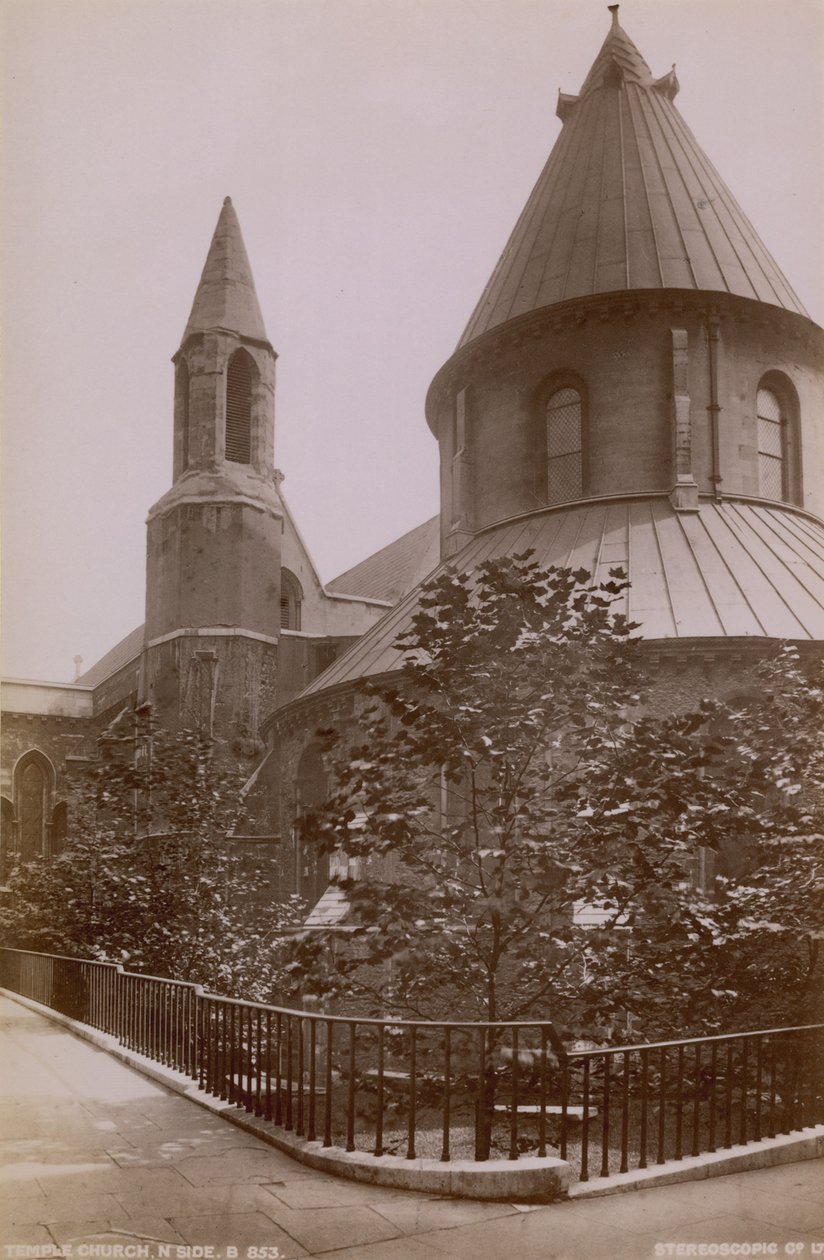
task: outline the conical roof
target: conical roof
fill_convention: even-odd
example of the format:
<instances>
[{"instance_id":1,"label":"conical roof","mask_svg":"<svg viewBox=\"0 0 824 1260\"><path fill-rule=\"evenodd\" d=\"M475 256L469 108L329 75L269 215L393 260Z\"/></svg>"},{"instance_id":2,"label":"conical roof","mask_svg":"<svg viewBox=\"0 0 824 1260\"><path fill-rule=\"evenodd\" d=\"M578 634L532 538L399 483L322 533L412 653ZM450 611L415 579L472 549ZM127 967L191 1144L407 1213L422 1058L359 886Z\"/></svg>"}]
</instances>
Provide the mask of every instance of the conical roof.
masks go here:
<instances>
[{"instance_id":1,"label":"conical roof","mask_svg":"<svg viewBox=\"0 0 824 1260\"><path fill-rule=\"evenodd\" d=\"M804 308L718 173L707 159L672 102L679 88L674 69L658 80L619 23L614 4L612 27L577 97L560 93L557 111L564 128L460 341L461 346L508 320L565 300L623 290L671 288L729 292L805 315Z\"/></svg>"},{"instance_id":2,"label":"conical roof","mask_svg":"<svg viewBox=\"0 0 824 1260\"><path fill-rule=\"evenodd\" d=\"M224 201L200 280L182 342L192 334L215 329L226 329L255 340L266 341L267 337L250 267L237 216L230 197Z\"/></svg>"}]
</instances>

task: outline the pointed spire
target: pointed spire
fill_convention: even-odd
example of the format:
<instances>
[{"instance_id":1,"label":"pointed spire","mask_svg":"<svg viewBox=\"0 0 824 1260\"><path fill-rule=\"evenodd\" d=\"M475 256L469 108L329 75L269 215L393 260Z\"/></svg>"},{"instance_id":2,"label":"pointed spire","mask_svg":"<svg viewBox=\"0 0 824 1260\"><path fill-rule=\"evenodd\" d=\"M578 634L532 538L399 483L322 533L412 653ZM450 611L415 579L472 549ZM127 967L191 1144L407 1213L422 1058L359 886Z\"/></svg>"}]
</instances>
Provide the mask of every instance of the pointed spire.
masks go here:
<instances>
[{"instance_id":1,"label":"pointed spire","mask_svg":"<svg viewBox=\"0 0 824 1260\"><path fill-rule=\"evenodd\" d=\"M640 52L620 25L618 15L619 6L615 4L608 6L612 19L611 26L606 38L579 93L582 98L588 93L601 86L618 86L625 81L647 86L652 84L652 72Z\"/></svg>"},{"instance_id":2,"label":"pointed spire","mask_svg":"<svg viewBox=\"0 0 824 1260\"><path fill-rule=\"evenodd\" d=\"M610 5L611 27L578 96L559 92L557 113L565 126L460 341L461 346L508 320L572 299L622 290L675 289L728 292L803 314L804 308L730 192L697 143L672 102L679 88L674 68L658 80L618 22L617 5Z\"/></svg>"},{"instance_id":3,"label":"pointed spire","mask_svg":"<svg viewBox=\"0 0 824 1260\"><path fill-rule=\"evenodd\" d=\"M237 216L230 197L225 197L182 340L183 344L190 335L208 330L225 329L257 341L266 341L267 337L250 267Z\"/></svg>"}]
</instances>

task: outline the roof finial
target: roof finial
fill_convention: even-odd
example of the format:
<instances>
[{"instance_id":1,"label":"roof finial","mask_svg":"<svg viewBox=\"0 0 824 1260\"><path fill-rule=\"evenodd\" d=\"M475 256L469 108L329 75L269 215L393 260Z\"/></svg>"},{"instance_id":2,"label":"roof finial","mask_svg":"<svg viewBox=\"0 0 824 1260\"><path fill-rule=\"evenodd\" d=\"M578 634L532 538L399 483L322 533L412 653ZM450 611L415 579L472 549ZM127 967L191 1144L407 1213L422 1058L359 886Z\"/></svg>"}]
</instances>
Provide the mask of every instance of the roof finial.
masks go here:
<instances>
[{"instance_id":1,"label":"roof finial","mask_svg":"<svg viewBox=\"0 0 824 1260\"><path fill-rule=\"evenodd\" d=\"M619 8L619 4L608 5L608 9L612 16L612 30L618 29L619 25L618 12Z\"/></svg>"}]
</instances>

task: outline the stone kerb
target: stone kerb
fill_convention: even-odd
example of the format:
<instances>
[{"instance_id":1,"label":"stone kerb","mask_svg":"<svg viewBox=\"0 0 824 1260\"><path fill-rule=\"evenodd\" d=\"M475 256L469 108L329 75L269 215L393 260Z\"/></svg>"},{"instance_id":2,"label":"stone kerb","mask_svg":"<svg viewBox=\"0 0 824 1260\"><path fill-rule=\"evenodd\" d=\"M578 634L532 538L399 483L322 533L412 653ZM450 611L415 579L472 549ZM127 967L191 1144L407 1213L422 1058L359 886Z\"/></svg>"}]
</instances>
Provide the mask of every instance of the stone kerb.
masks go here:
<instances>
[{"instance_id":1,"label":"stone kerb","mask_svg":"<svg viewBox=\"0 0 824 1260\"><path fill-rule=\"evenodd\" d=\"M645 1169L572 1184L570 1164L557 1158L524 1157L489 1161L414 1159L391 1155L376 1156L364 1151L349 1152L274 1129L269 1121L238 1110L235 1104L206 1095L185 1075L127 1049L113 1037L0 986L0 994L53 1021L151 1079L281 1151L310 1168L367 1184L434 1195L494 1202L542 1204L590 1198L708 1178L824 1157L824 1124L770 1138Z\"/></svg>"},{"instance_id":2,"label":"stone kerb","mask_svg":"<svg viewBox=\"0 0 824 1260\"><path fill-rule=\"evenodd\" d=\"M235 1104L208 1096L186 1075L148 1059L121 1045L114 1036L101 1032L12 991L0 987L0 994L51 1020L150 1078L314 1169L368 1184L452 1197L513 1203L549 1203L568 1198L571 1174L568 1162L555 1158L522 1157L515 1161L505 1159L477 1162L470 1160L442 1161L424 1158L409 1159L392 1155L375 1156L367 1152L328 1147L273 1128L271 1122L239 1110Z\"/></svg>"}]
</instances>

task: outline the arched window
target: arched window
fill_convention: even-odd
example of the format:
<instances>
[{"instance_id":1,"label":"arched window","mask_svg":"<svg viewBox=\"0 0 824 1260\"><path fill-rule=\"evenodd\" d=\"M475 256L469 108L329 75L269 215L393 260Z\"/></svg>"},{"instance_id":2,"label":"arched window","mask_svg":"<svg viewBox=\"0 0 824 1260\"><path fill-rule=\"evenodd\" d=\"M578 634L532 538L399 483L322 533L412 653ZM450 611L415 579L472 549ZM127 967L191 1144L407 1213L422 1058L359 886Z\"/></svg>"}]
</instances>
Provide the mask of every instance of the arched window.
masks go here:
<instances>
[{"instance_id":1,"label":"arched window","mask_svg":"<svg viewBox=\"0 0 824 1260\"><path fill-rule=\"evenodd\" d=\"M294 630L301 630L301 619L302 589L296 577L287 569L281 569L280 624L281 629Z\"/></svg>"},{"instance_id":2,"label":"arched window","mask_svg":"<svg viewBox=\"0 0 824 1260\"><path fill-rule=\"evenodd\" d=\"M578 389L566 386L551 393L546 404L546 458L547 502L551 504L564 502L580 498L583 493L583 430L582 399Z\"/></svg>"},{"instance_id":3,"label":"arched window","mask_svg":"<svg viewBox=\"0 0 824 1260\"><path fill-rule=\"evenodd\" d=\"M36 750L32 750L19 759L14 769L14 798L18 823L19 853L23 862L48 853L48 836L51 817L51 799L55 778L53 768L47 757Z\"/></svg>"},{"instance_id":4,"label":"arched window","mask_svg":"<svg viewBox=\"0 0 824 1260\"><path fill-rule=\"evenodd\" d=\"M225 458L229 461L247 464L251 463L251 413L253 366L250 356L243 350L238 350L230 358L227 369L226 392Z\"/></svg>"},{"instance_id":5,"label":"arched window","mask_svg":"<svg viewBox=\"0 0 824 1260\"><path fill-rule=\"evenodd\" d=\"M789 418L775 389L762 385L757 392L758 458L758 475L759 493L761 497L786 501L791 497L788 454L789 436Z\"/></svg>"}]
</instances>

